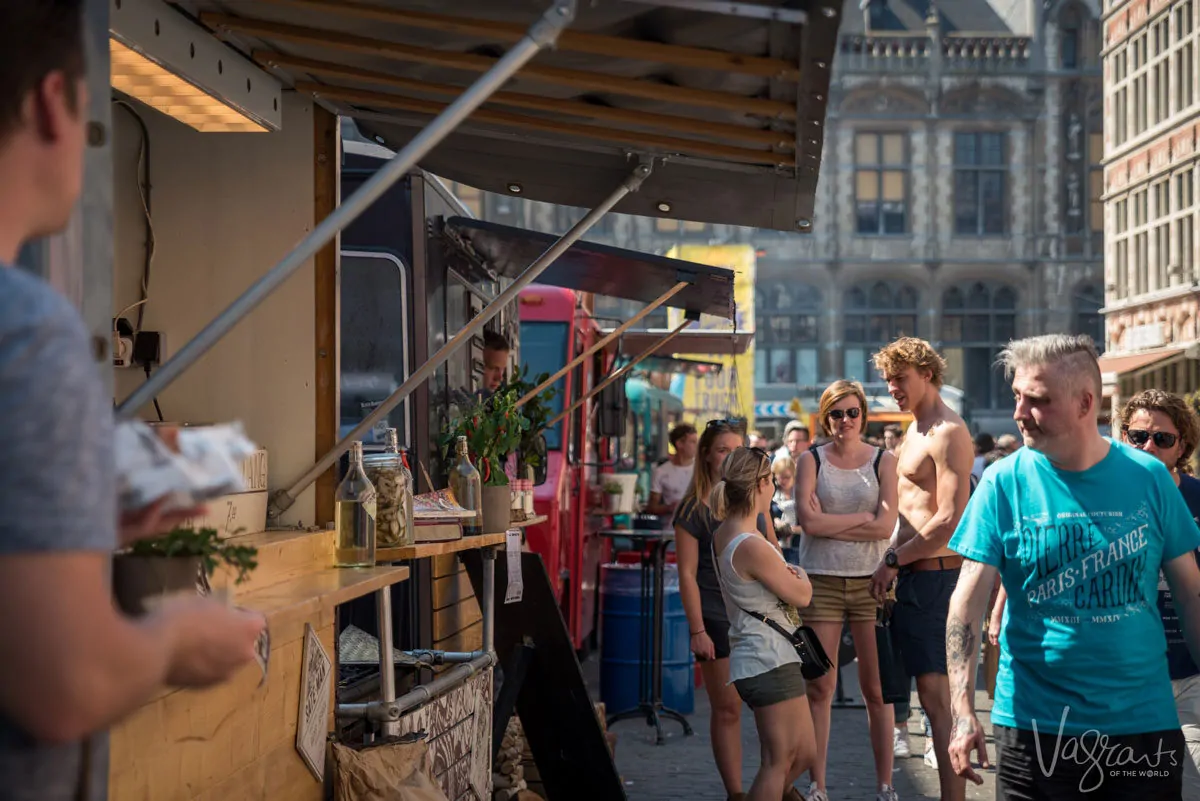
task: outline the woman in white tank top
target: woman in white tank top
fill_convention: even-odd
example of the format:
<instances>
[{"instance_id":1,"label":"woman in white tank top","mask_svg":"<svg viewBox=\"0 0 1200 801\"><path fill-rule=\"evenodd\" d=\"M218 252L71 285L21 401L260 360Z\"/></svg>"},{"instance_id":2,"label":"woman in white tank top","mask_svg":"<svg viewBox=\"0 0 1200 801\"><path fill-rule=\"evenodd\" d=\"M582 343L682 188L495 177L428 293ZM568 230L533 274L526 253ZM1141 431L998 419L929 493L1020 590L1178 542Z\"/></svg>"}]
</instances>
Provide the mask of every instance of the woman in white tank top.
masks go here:
<instances>
[{"instance_id":1,"label":"woman in white tank top","mask_svg":"<svg viewBox=\"0 0 1200 801\"><path fill-rule=\"evenodd\" d=\"M858 660L859 681L865 704L876 771L877 801L898 801L891 784L894 758L894 710L883 698L875 631L878 603L870 593L871 577L883 556L897 519L897 458L862 441L867 417L867 403L862 388L852 381L836 381L823 392L819 406L820 424L832 442L803 454L797 463L796 514L803 529L798 562L811 578L814 598L804 617L835 662L844 623L848 621ZM815 726L816 754L808 797L810 801L829 801L826 791L827 751L831 721L831 708L838 674L833 670L809 684L808 694Z\"/></svg>"},{"instance_id":2,"label":"woman in white tank top","mask_svg":"<svg viewBox=\"0 0 1200 801\"><path fill-rule=\"evenodd\" d=\"M724 460L722 479L713 489L709 502L715 516L723 521L713 534L714 562L730 622L730 679L741 697L754 712L761 750L761 764L747 797L749 801L803 801L793 782L811 765L815 751L812 724L799 657L788 639L750 613L766 615L786 630L794 630L801 622L796 608L806 606L811 598L811 585L802 570L788 566L779 550L758 533L756 521L760 515L769 513L774 487L770 456L764 450L739 447Z\"/></svg>"}]
</instances>

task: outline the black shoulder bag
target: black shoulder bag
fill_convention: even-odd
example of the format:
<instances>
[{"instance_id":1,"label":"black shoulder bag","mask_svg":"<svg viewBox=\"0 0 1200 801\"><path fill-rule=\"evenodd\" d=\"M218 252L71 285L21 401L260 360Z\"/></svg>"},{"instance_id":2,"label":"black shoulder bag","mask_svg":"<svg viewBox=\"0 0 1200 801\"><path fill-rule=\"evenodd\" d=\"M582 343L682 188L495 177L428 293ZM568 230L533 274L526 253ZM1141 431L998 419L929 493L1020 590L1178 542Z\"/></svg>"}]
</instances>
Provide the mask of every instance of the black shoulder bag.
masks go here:
<instances>
[{"instance_id":1,"label":"black shoulder bag","mask_svg":"<svg viewBox=\"0 0 1200 801\"><path fill-rule=\"evenodd\" d=\"M747 610L738 605L738 609L749 616L762 622L786 638L792 645L800 659L801 671L806 681L812 681L825 675L833 666L814 631L809 627L803 624L790 632L766 615ZM712 553L714 569L720 574L719 559L715 551L715 541L709 546Z\"/></svg>"}]
</instances>

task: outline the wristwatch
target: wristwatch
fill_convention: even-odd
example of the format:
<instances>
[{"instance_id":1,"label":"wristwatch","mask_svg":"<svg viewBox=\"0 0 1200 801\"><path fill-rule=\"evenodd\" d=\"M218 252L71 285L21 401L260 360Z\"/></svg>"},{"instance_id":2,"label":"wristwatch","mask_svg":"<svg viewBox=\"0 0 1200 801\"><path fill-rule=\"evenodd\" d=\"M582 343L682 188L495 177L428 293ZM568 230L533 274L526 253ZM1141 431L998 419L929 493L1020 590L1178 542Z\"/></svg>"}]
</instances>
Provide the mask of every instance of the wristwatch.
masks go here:
<instances>
[{"instance_id":1,"label":"wristwatch","mask_svg":"<svg viewBox=\"0 0 1200 801\"><path fill-rule=\"evenodd\" d=\"M888 568L894 569L898 569L899 567L898 557L895 550L890 548L885 552L884 563Z\"/></svg>"}]
</instances>

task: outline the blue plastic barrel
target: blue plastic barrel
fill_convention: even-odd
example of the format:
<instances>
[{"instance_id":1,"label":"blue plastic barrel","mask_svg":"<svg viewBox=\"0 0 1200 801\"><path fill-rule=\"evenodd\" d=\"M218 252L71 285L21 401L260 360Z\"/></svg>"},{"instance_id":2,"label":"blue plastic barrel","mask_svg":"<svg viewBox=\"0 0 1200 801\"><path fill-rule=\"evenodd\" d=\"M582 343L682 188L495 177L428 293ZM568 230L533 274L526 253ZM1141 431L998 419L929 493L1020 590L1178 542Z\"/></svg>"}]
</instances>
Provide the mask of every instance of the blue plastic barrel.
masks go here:
<instances>
[{"instance_id":1,"label":"blue plastic barrel","mask_svg":"<svg viewBox=\"0 0 1200 801\"><path fill-rule=\"evenodd\" d=\"M641 617L641 565L606 564L601 570L601 657L600 694L608 715L633 708L639 703L639 651L644 633L646 645L646 660L650 659L651 621L646 621L647 630L643 633ZM684 714L694 712L694 658L690 650L690 636L681 598L676 565L669 564L664 567L664 597L662 699L664 706Z\"/></svg>"}]
</instances>

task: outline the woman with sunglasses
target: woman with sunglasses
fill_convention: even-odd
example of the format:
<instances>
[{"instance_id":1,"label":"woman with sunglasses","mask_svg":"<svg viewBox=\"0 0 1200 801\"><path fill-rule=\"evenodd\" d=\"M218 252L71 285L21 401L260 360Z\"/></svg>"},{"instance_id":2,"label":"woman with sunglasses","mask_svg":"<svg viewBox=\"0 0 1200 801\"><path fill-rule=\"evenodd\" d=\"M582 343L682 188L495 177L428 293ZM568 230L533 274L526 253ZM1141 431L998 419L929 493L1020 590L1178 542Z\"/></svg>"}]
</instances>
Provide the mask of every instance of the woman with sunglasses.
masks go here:
<instances>
[{"instance_id":1,"label":"woman with sunglasses","mask_svg":"<svg viewBox=\"0 0 1200 801\"><path fill-rule=\"evenodd\" d=\"M875 630L879 606L870 591L872 574L883 557L897 521L897 457L862 441L867 419L867 401L860 384L840 379L829 386L821 396L818 415L829 442L802 455L797 466L796 513L803 531L799 548L799 563L813 582L813 599L804 616L827 652L835 661L844 621L848 621L858 659L859 683L867 709L870 737L875 763L878 801L896 801L897 795L891 785L894 756L894 711L883 699ZM808 801L827 801L826 772L832 701L836 689L837 669L808 684L808 693L816 736L816 752Z\"/></svg>"},{"instance_id":2,"label":"woman with sunglasses","mask_svg":"<svg viewBox=\"0 0 1200 801\"><path fill-rule=\"evenodd\" d=\"M723 462L722 479L711 491L710 504L714 517L723 521L714 533L712 545L720 587L731 619L729 677L738 695L753 710L760 743L760 767L747 796L750 801L774 801L798 798L793 782L811 765L815 749L812 724L799 657L792 642L757 616L764 616L788 632L802 624L796 608L808 605L813 588L801 570L789 567L780 553L756 528L757 519L769 511L774 488L770 457L764 450L739 447Z\"/></svg>"},{"instance_id":3,"label":"woman with sunglasses","mask_svg":"<svg viewBox=\"0 0 1200 801\"><path fill-rule=\"evenodd\" d=\"M1177 395L1152 388L1133 396L1120 412L1122 441L1155 456L1168 468L1193 517L1200 521L1200 481L1190 475L1190 461L1200 438L1200 424L1186 401ZM1169 675L1172 681L1178 714L1190 758L1184 761L1183 800L1200 801L1200 670L1189 654L1172 597L1165 583L1160 579L1158 602L1166 634Z\"/></svg>"},{"instance_id":4,"label":"woman with sunglasses","mask_svg":"<svg viewBox=\"0 0 1200 801\"><path fill-rule=\"evenodd\" d=\"M743 799L742 782L741 699L730 681L730 623L713 560L713 535L720 522L713 515L709 505L712 488L720 479L722 465L729 454L744 444L744 428L730 420L715 420L708 423L699 440L692 481L674 517L675 543L681 598L689 625L691 650L697 657L711 709L710 734L716 765L730 800ZM758 517L758 528L773 546L778 547L766 514Z\"/></svg>"}]
</instances>

